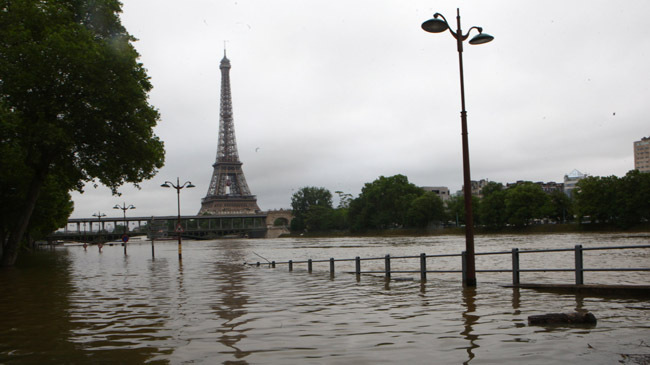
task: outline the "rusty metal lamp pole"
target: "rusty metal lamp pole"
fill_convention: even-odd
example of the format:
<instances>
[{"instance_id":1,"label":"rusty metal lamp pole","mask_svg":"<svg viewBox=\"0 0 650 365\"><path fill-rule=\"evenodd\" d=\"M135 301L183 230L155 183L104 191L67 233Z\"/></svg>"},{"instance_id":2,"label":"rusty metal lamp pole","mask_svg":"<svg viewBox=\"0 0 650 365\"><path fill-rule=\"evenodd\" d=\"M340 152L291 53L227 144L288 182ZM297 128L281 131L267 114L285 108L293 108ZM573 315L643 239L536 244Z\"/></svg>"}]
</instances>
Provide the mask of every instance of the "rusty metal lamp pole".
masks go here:
<instances>
[{"instance_id":1,"label":"rusty metal lamp pole","mask_svg":"<svg viewBox=\"0 0 650 365\"><path fill-rule=\"evenodd\" d=\"M175 184L169 181L165 181L165 183L161 184L161 187L168 188L172 187L177 190L177 197L178 217L177 222L176 231L178 235L178 252L179 260L183 259L182 258L182 242L181 235L182 231L180 211L180 191L184 188L194 188L195 186L190 181L186 181L185 183L181 185L177 176L177 183Z\"/></svg>"},{"instance_id":2,"label":"rusty metal lamp pole","mask_svg":"<svg viewBox=\"0 0 650 365\"><path fill-rule=\"evenodd\" d=\"M475 254L474 245L474 229L472 209L472 197L469 156L467 122L467 113L465 108L464 79L462 55L463 49L463 43L468 37L472 29L476 29L479 34L470 39L469 43L473 45L487 43L495 38L482 32L482 28L474 26L470 28L466 34L462 34L459 9L457 9L457 28L456 33L452 30L444 16L439 13L435 13L432 19L425 21L421 26L424 31L432 33L441 33L448 29L457 42L457 48L459 56L460 79L461 101L462 149L463 155L464 197L466 220L466 225L465 229L466 235L465 267L463 280L464 286L476 286Z\"/></svg>"},{"instance_id":3,"label":"rusty metal lamp pole","mask_svg":"<svg viewBox=\"0 0 650 365\"><path fill-rule=\"evenodd\" d=\"M124 232L122 238L122 240L124 248L124 254L126 255L127 251L128 233L128 227L126 219L126 211L130 209L137 209L132 205L126 206L125 202L124 201L122 207L118 204L113 207L113 209L121 209L123 212Z\"/></svg>"}]
</instances>

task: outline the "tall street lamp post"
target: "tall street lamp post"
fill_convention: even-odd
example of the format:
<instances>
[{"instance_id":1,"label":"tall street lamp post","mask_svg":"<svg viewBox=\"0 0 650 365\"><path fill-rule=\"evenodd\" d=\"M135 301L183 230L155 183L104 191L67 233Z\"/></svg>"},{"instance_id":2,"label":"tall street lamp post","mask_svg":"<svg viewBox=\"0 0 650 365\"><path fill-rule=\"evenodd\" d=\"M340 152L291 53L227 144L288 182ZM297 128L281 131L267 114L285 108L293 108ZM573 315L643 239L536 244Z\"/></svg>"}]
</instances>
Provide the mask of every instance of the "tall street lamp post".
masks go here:
<instances>
[{"instance_id":1,"label":"tall street lamp post","mask_svg":"<svg viewBox=\"0 0 650 365\"><path fill-rule=\"evenodd\" d=\"M175 184L169 181L166 181L160 186L166 188L173 188L177 190L177 197L178 217L177 222L176 231L178 235L178 252L179 260L183 259L182 258L182 247L181 234L183 230L182 228L180 214L180 191L184 188L194 188L195 186L190 181L186 181L185 183L181 185L177 176L177 183Z\"/></svg>"},{"instance_id":2,"label":"tall street lamp post","mask_svg":"<svg viewBox=\"0 0 650 365\"><path fill-rule=\"evenodd\" d=\"M448 30L456 40L459 57L460 79L461 103L462 108L461 113L462 144L463 160L464 189L464 197L466 220L466 250L465 275L462 280L466 286L476 286L475 256L474 243L474 230L472 208L472 197L469 156L467 122L467 113L465 108L464 79L462 54L463 50L463 43L468 37L472 29L476 29L479 33L468 41L473 45L487 43L495 38L482 32L482 28L474 26L470 28L466 34L462 34L459 9L457 9L457 28L456 32L453 31L444 16L439 13L435 13L432 19L425 21L421 26L426 32L435 33L440 33Z\"/></svg>"},{"instance_id":3,"label":"tall street lamp post","mask_svg":"<svg viewBox=\"0 0 650 365\"><path fill-rule=\"evenodd\" d=\"M103 225L101 221L101 218L106 216L106 214L99 212L92 214L93 217L97 217L98 219L98 234L100 234L103 229ZM91 226L91 233L92 231L92 224Z\"/></svg>"},{"instance_id":4,"label":"tall street lamp post","mask_svg":"<svg viewBox=\"0 0 650 365\"><path fill-rule=\"evenodd\" d=\"M126 256L127 251L128 233L128 227L126 219L126 211L130 209L136 209L136 207L132 205L127 206L124 202L122 206L118 204L113 207L113 209L121 209L123 212L124 232L122 238L124 249L124 253Z\"/></svg>"}]
</instances>

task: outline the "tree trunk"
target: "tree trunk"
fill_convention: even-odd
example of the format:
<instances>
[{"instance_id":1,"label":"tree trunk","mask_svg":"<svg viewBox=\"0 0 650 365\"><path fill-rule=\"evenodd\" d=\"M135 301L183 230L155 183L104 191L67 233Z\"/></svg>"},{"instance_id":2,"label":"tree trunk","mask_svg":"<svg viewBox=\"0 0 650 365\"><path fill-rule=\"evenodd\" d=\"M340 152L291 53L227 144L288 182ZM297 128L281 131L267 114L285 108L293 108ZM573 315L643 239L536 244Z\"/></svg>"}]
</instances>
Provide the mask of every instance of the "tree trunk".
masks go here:
<instances>
[{"instance_id":1,"label":"tree trunk","mask_svg":"<svg viewBox=\"0 0 650 365\"><path fill-rule=\"evenodd\" d=\"M25 204L22 210L18 212L19 216L17 225L11 228L9 234L7 241L3 242L0 261L0 267L13 266L17 258L20 243L24 236L28 226L41 189L44 184L48 170L47 166L36 171L28 189Z\"/></svg>"}]
</instances>

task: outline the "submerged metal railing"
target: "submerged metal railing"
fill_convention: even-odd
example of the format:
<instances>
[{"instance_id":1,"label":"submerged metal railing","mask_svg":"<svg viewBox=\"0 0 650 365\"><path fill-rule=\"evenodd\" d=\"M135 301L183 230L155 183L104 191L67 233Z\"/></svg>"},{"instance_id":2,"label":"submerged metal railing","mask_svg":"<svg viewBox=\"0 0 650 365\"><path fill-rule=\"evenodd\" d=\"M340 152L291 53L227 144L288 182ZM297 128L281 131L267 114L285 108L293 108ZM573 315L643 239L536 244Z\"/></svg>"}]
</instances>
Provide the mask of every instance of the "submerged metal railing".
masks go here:
<instances>
[{"instance_id":1,"label":"submerged metal railing","mask_svg":"<svg viewBox=\"0 0 650 365\"><path fill-rule=\"evenodd\" d=\"M605 272L609 271L626 272L633 271L637 272L650 271L650 267L642 268L608 268L584 267L584 251L638 249L649 249L650 245L592 247L586 248L581 245L577 245L573 248L559 249L520 250L514 247L511 251L481 252L474 253L478 256L503 255L511 255L512 268L506 269L477 269L476 273L502 273L511 272L513 285L520 285L520 274L524 272L575 272L575 285L584 285L584 272ZM307 272L312 272L314 263L329 263L330 276L335 276L335 262L355 262L355 271L346 273L356 274L358 278L363 274L382 274L389 280L392 274L406 273L413 274L419 273L421 281L427 281L427 273L461 273L464 283L466 278L465 261L465 252L458 254L445 254L429 255L425 254L406 256L391 256L363 258L358 256L352 259L312 259L295 261L291 260L283 262L270 261L265 264L258 262L245 264L253 266L269 265L272 269L279 265L287 265L289 271L293 271L294 264L307 264ZM520 255L548 253L551 252L574 252L574 268L522 268L520 264ZM431 270L427 268L427 258L461 257L461 270ZM419 270L391 270L391 261L397 259L419 259ZM361 271L361 261L379 261L384 260L384 270L375 270Z\"/></svg>"}]
</instances>

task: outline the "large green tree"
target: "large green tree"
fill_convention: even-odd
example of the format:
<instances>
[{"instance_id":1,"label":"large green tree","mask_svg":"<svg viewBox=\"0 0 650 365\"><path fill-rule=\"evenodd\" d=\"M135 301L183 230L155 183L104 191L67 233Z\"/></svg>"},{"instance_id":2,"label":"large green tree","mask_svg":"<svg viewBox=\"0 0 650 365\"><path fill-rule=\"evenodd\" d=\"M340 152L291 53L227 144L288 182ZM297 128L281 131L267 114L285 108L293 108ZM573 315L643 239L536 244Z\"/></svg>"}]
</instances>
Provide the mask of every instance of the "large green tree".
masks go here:
<instances>
[{"instance_id":1,"label":"large green tree","mask_svg":"<svg viewBox=\"0 0 650 365\"><path fill-rule=\"evenodd\" d=\"M35 209L49 197L70 203L67 194L72 188L81 191L85 183L93 181L107 186L117 193L117 188L125 183L138 183L145 179L153 177L164 161L163 143L152 132L160 115L146 100L151 84L142 64L137 61L139 55L131 43L135 40L120 23L121 3L117 0L0 0L0 140L4 156L0 192L3 198L2 211L3 221L1 265L12 265L17 257L19 245L30 228L39 226Z\"/></svg>"},{"instance_id":2,"label":"large green tree","mask_svg":"<svg viewBox=\"0 0 650 365\"><path fill-rule=\"evenodd\" d=\"M324 230L328 228L327 220L329 220L332 208L332 195L330 191L322 187L303 187L291 196L291 202L294 218L291 224L291 231L316 230Z\"/></svg>"},{"instance_id":3,"label":"large green tree","mask_svg":"<svg viewBox=\"0 0 650 365\"><path fill-rule=\"evenodd\" d=\"M507 221L505 200L507 194L502 184L494 182L489 182L482 190L483 197L477 210L480 221L482 224L491 229L500 229L506 226Z\"/></svg>"},{"instance_id":4,"label":"large green tree","mask_svg":"<svg viewBox=\"0 0 650 365\"><path fill-rule=\"evenodd\" d=\"M410 205L407 212L407 220L408 226L416 228L424 228L434 223L441 223L446 217L444 206L443 202L437 194L433 192L426 192L413 200Z\"/></svg>"},{"instance_id":5,"label":"large green tree","mask_svg":"<svg viewBox=\"0 0 650 365\"><path fill-rule=\"evenodd\" d=\"M403 175L395 175L390 177L381 176L371 183L366 183L360 195L350 203L349 212L349 219L351 228L355 230L376 229L383 229L407 226L408 211L413 200L425 193L422 189L409 182L407 177Z\"/></svg>"},{"instance_id":6,"label":"large green tree","mask_svg":"<svg viewBox=\"0 0 650 365\"><path fill-rule=\"evenodd\" d=\"M590 176L579 180L575 194L576 212L580 221L587 216L592 221L602 223L612 223L616 222L619 215L620 207L620 195L618 190L619 182L619 178L615 176L599 177Z\"/></svg>"},{"instance_id":7,"label":"large green tree","mask_svg":"<svg viewBox=\"0 0 650 365\"><path fill-rule=\"evenodd\" d=\"M637 224L650 221L650 174L642 173L637 170L630 170L622 179L615 176L601 177L588 177L579 181L575 197L575 206L577 214L580 219L587 217L593 222L614 224L622 228L627 228Z\"/></svg>"},{"instance_id":8,"label":"large green tree","mask_svg":"<svg viewBox=\"0 0 650 365\"><path fill-rule=\"evenodd\" d=\"M533 219L540 219L549 215L550 207L550 198L542 189L539 185L531 182L524 182L508 189L507 188L505 200L506 214L508 218L508 222L513 225L518 227L522 227L530 224Z\"/></svg>"}]
</instances>

